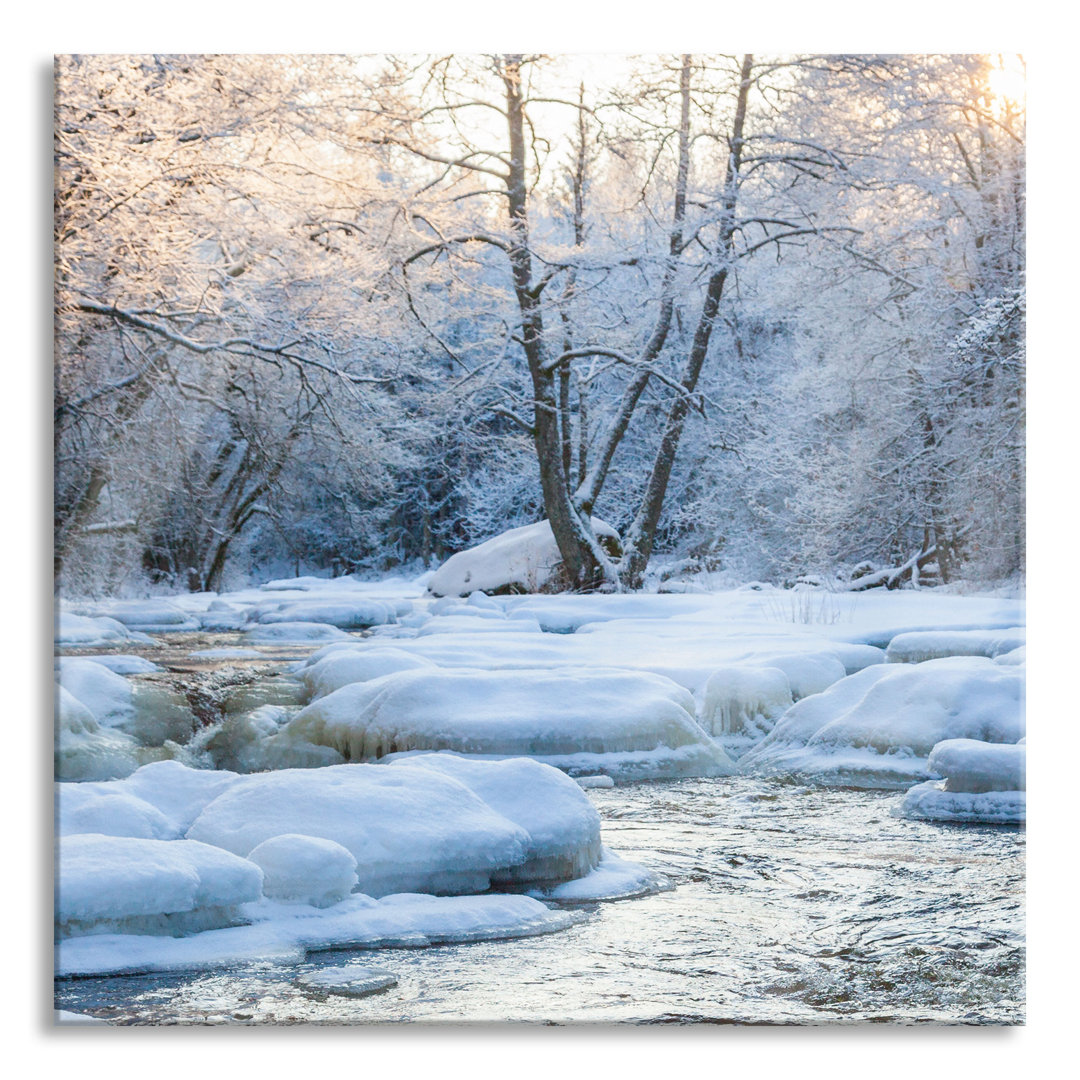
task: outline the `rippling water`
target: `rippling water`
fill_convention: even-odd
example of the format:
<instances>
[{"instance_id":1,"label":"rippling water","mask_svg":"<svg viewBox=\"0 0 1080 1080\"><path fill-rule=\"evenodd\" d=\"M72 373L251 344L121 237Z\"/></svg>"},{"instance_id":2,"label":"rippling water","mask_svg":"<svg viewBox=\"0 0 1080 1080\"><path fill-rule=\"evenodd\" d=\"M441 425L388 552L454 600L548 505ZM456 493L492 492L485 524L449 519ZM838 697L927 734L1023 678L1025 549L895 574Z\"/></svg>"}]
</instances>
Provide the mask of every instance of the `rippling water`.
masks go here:
<instances>
[{"instance_id":1,"label":"rippling water","mask_svg":"<svg viewBox=\"0 0 1080 1080\"><path fill-rule=\"evenodd\" d=\"M1024 834L1016 829L938 825L892 818L898 794L810 787L774 779L734 777L641 784L588 792L603 815L606 845L668 876L673 889L641 899L586 906L589 918L566 931L537 938L424 948L312 954L302 966L255 965L212 973L62 981L57 986L56 1006L127 1024L232 1024L441 1022L624 1023L756 1023L811 1024L850 1022L1013 1024L1024 1021ZM397 975L398 986L363 999L317 994L296 985L296 976L319 967L374 964Z\"/></svg>"}]
</instances>

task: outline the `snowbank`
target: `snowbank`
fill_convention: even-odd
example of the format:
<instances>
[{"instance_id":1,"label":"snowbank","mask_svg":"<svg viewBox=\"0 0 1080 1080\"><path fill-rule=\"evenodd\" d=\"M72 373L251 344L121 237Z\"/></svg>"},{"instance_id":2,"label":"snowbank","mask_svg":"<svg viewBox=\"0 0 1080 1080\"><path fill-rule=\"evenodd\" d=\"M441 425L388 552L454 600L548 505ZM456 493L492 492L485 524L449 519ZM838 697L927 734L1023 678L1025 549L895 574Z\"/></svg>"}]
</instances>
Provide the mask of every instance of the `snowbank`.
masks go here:
<instances>
[{"instance_id":1,"label":"snowbank","mask_svg":"<svg viewBox=\"0 0 1080 1080\"><path fill-rule=\"evenodd\" d=\"M936 744L947 739L972 738L990 742L1016 742L1023 734L1022 699L1024 670L998 665L986 658L947 658L914 665L879 665L845 678L821 694L800 701L786 713L770 734L740 760L741 770L800 774L821 782L873 787L905 786L931 777L927 757Z\"/></svg>"},{"instance_id":2,"label":"snowbank","mask_svg":"<svg viewBox=\"0 0 1080 1080\"><path fill-rule=\"evenodd\" d=\"M995 658L1026 646L1026 631L1023 627L1004 630L955 630L926 631L900 634L893 638L886 651L886 657L889 662L914 663L951 656L982 656Z\"/></svg>"},{"instance_id":3,"label":"snowbank","mask_svg":"<svg viewBox=\"0 0 1080 1080\"><path fill-rule=\"evenodd\" d=\"M174 934L229 925L238 919L237 905L260 899L263 875L256 865L216 847L189 840L160 840L85 834L66 836L57 844L56 919L58 936L65 937L112 932Z\"/></svg>"},{"instance_id":4,"label":"snowbank","mask_svg":"<svg viewBox=\"0 0 1080 1080\"><path fill-rule=\"evenodd\" d=\"M618 779L633 779L726 774L734 770L731 760L694 720L694 701L685 690L662 676L626 670L578 667L546 671L534 669L493 671L425 669L399 672L363 683L348 685L312 703L292 720L278 741L331 746L350 761L371 760L410 750L449 750L468 755L533 757L573 772L604 772Z\"/></svg>"},{"instance_id":5,"label":"snowbank","mask_svg":"<svg viewBox=\"0 0 1080 1080\"><path fill-rule=\"evenodd\" d=\"M451 556L432 576L427 583L427 591L434 596L464 596L476 591L534 593L542 591L556 580L562 564L561 556L549 521L545 520L538 523L509 530L475 547ZM617 531L597 518L591 518L592 527L599 540L617 544L619 540Z\"/></svg>"}]
</instances>

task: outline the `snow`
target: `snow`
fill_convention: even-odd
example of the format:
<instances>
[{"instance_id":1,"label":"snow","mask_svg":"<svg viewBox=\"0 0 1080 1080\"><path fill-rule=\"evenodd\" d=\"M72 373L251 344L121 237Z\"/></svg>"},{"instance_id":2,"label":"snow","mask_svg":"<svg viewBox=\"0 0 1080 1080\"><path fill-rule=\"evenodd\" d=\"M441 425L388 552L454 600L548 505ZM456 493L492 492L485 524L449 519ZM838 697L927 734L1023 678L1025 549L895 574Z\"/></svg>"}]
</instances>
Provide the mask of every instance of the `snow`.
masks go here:
<instances>
[{"instance_id":1,"label":"snow","mask_svg":"<svg viewBox=\"0 0 1080 1080\"><path fill-rule=\"evenodd\" d=\"M391 972L382 968L353 964L345 966L319 969L313 972L303 974L297 978L298 985L316 992L338 994L351 997L362 997L394 987L398 984L398 978Z\"/></svg>"},{"instance_id":2,"label":"snow","mask_svg":"<svg viewBox=\"0 0 1080 1080\"><path fill-rule=\"evenodd\" d=\"M768 734L777 720L794 703L787 674L778 667L730 666L716 670L710 677L704 688L699 709L699 721L704 729L730 747L733 742L750 742Z\"/></svg>"},{"instance_id":3,"label":"snow","mask_svg":"<svg viewBox=\"0 0 1080 1080\"><path fill-rule=\"evenodd\" d=\"M692 696L669 679L648 673L606 668L577 667L491 671L430 669L406 671L343 687L298 712L278 740L331 746L349 760L372 760L410 750L448 750L471 755L528 756L577 772L605 772L618 778L657 778L692 775L725 775L734 769L725 752L696 723Z\"/></svg>"},{"instance_id":4,"label":"snow","mask_svg":"<svg viewBox=\"0 0 1080 1080\"><path fill-rule=\"evenodd\" d=\"M324 623L345 629L358 629L396 622L396 612L390 604L375 599L360 598L346 601L324 600L309 600L279 605L276 610L264 611L258 617L259 624L298 623Z\"/></svg>"},{"instance_id":5,"label":"snow","mask_svg":"<svg viewBox=\"0 0 1080 1080\"><path fill-rule=\"evenodd\" d=\"M127 679L102 665L86 659L66 657L57 662L60 685L90 711L99 725L113 727L122 726L133 718L134 713L132 689Z\"/></svg>"},{"instance_id":6,"label":"snow","mask_svg":"<svg viewBox=\"0 0 1080 1080\"><path fill-rule=\"evenodd\" d=\"M558 770L525 758L517 758L501 761L475 761L445 753L405 757L391 763L396 768L435 770L465 784L490 807L526 831L525 863L492 876L496 885L526 882L563 881L587 874L595 868L600 858L600 816L578 784Z\"/></svg>"},{"instance_id":7,"label":"snow","mask_svg":"<svg viewBox=\"0 0 1080 1080\"><path fill-rule=\"evenodd\" d=\"M177 839L180 834L171 821L153 805L114 784L89 782L76 784L64 783L56 785L56 835L61 836L84 833L162 840Z\"/></svg>"},{"instance_id":8,"label":"snow","mask_svg":"<svg viewBox=\"0 0 1080 1080\"><path fill-rule=\"evenodd\" d=\"M906 818L951 822L991 824L1022 824L1026 816L1026 745L990 743L969 739L944 740L935 746L929 757L929 771L945 778L939 781L931 780L909 789L896 813Z\"/></svg>"},{"instance_id":9,"label":"snow","mask_svg":"<svg viewBox=\"0 0 1080 1080\"><path fill-rule=\"evenodd\" d=\"M284 643L301 643L349 640L350 635L343 631L326 623L301 621L261 624L245 632L245 638L248 642L273 644Z\"/></svg>"},{"instance_id":10,"label":"snow","mask_svg":"<svg viewBox=\"0 0 1080 1080\"><path fill-rule=\"evenodd\" d=\"M219 848L189 840L161 840L91 834L66 835L57 845L56 922L61 938L123 929L134 932L173 934L190 929L228 925L238 918L236 906L261 897L262 874L256 865Z\"/></svg>"},{"instance_id":11,"label":"snow","mask_svg":"<svg viewBox=\"0 0 1080 1080\"><path fill-rule=\"evenodd\" d=\"M331 840L299 834L283 834L264 841L255 847L247 857L263 871L263 894L272 899L306 904L323 909L344 900L352 891L357 882L357 862L349 850Z\"/></svg>"},{"instance_id":12,"label":"snow","mask_svg":"<svg viewBox=\"0 0 1080 1080\"><path fill-rule=\"evenodd\" d=\"M129 736L119 732L101 729L90 710L62 687L57 686L55 723L54 773L57 779L66 781L105 780L126 776L140 764L137 743Z\"/></svg>"},{"instance_id":13,"label":"snow","mask_svg":"<svg viewBox=\"0 0 1080 1080\"><path fill-rule=\"evenodd\" d=\"M200 629L200 622L173 602L161 599L117 600L104 605L98 605L87 612L90 616L111 618L124 625L128 630L146 633L194 631Z\"/></svg>"},{"instance_id":14,"label":"snow","mask_svg":"<svg viewBox=\"0 0 1080 1080\"><path fill-rule=\"evenodd\" d=\"M375 897L401 891L449 893L481 892L489 887L493 873L524 863L529 840L527 832L494 811L464 784L430 769L387 768L381 765L342 765L310 770L289 769L243 777L205 807L186 835L244 856L265 840L284 834L301 834L331 840L349 850L356 860L360 891Z\"/></svg>"},{"instance_id":15,"label":"snow","mask_svg":"<svg viewBox=\"0 0 1080 1080\"><path fill-rule=\"evenodd\" d=\"M264 900L241 908L248 925L203 931L183 938L116 933L105 933L57 941L54 953L57 976L180 970L205 970L235 963L264 961L300 963L309 950L324 950L337 947L360 948L410 947L530 936L564 930L583 918L574 912L552 910L534 898L523 895L494 894L477 896L441 897L419 894L397 894L377 900L355 893L343 902L322 910Z\"/></svg>"},{"instance_id":16,"label":"snow","mask_svg":"<svg viewBox=\"0 0 1080 1080\"><path fill-rule=\"evenodd\" d=\"M374 647L359 650L348 650L343 646L339 650L331 652L324 650L324 655L303 667L301 673L302 680L312 698L323 697L349 684L366 681L399 671L434 666L431 661L396 648Z\"/></svg>"},{"instance_id":17,"label":"snow","mask_svg":"<svg viewBox=\"0 0 1080 1080\"><path fill-rule=\"evenodd\" d=\"M666 878L651 871L639 864L622 859L606 848L603 847L600 862L592 872L580 878L546 888L530 890L529 895L542 899L564 903L583 903L630 898L673 888Z\"/></svg>"},{"instance_id":18,"label":"snow","mask_svg":"<svg viewBox=\"0 0 1080 1080\"><path fill-rule=\"evenodd\" d=\"M741 769L768 772L794 772L819 781L873 787L905 786L931 777L927 758L934 746L945 739L970 738L993 742L1016 742L1023 734L1022 700L1024 671L981 658L958 657L934 660L915 665L879 665L845 678L821 694L800 701L788 711L769 734L740 760Z\"/></svg>"},{"instance_id":19,"label":"snow","mask_svg":"<svg viewBox=\"0 0 1080 1080\"><path fill-rule=\"evenodd\" d=\"M552 582L561 566L561 557L549 521L545 521L509 530L475 547L451 556L427 581L427 591L434 596L464 596L477 591L506 590L531 593L540 592ZM591 518L595 536L618 539L618 534L612 527L596 518Z\"/></svg>"},{"instance_id":20,"label":"snow","mask_svg":"<svg viewBox=\"0 0 1080 1080\"><path fill-rule=\"evenodd\" d=\"M133 636L123 624L112 618L92 618L62 611L56 617L55 638L56 644L67 646L99 646L132 640Z\"/></svg>"},{"instance_id":21,"label":"snow","mask_svg":"<svg viewBox=\"0 0 1080 1080\"><path fill-rule=\"evenodd\" d=\"M889 644L886 654L888 662L913 663L950 656L983 656L994 658L1024 647L1026 643L1026 630L1022 627L1005 630L982 630L924 631L897 635Z\"/></svg>"},{"instance_id":22,"label":"snow","mask_svg":"<svg viewBox=\"0 0 1080 1080\"><path fill-rule=\"evenodd\" d=\"M142 674L161 671L159 666L140 656L128 654L107 654L96 656L83 656L78 659L98 664L119 675Z\"/></svg>"}]
</instances>

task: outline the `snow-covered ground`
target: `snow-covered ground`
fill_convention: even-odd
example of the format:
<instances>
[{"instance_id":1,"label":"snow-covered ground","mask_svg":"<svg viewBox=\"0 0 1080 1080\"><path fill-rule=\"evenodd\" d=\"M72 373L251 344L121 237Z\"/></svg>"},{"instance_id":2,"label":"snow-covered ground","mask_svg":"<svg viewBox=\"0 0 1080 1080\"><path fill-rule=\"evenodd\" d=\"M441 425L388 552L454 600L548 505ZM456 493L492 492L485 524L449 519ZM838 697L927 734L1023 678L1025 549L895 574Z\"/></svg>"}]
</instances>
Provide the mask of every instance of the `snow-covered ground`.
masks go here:
<instances>
[{"instance_id":1,"label":"snow-covered ground","mask_svg":"<svg viewBox=\"0 0 1080 1080\"><path fill-rule=\"evenodd\" d=\"M583 787L645 779L727 775L737 770L797 775L817 783L913 789L896 812L929 820L1017 823L1023 820L1024 609L1019 600L914 590L836 595L755 585L721 593L433 596L427 575L414 581L295 578L236 593L63 605L58 622L57 774L59 783L58 968L65 973L213 965L234 958L302 955L304 950L352 942L469 940L562 928L573 916L549 905L631 895L663 886L648 871L601 847L600 822ZM187 641L189 662L260 673L209 708L151 662Z\"/></svg>"}]
</instances>

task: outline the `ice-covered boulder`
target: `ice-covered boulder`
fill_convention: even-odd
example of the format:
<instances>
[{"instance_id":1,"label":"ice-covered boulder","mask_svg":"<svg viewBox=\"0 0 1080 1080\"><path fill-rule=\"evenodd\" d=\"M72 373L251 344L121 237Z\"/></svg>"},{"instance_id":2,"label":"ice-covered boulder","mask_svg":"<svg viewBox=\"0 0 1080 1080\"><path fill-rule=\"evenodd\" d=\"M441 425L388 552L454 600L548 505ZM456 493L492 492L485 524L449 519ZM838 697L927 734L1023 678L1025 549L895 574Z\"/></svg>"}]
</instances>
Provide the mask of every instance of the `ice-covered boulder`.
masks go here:
<instances>
[{"instance_id":1,"label":"ice-covered boulder","mask_svg":"<svg viewBox=\"0 0 1080 1080\"><path fill-rule=\"evenodd\" d=\"M933 659L954 656L982 656L995 658L1026 646L1026 630L1022 627L1003 630L998 629L978 630L941 630L914 632L899 634L891 640L886 651L886 661L896 663L918 663Z\"/></svg>"},{"instance_id":2,"label":"ice-covered boulder","mask_svg":"<svg viewBox=\"0 0 1080 1080\"><path fill-rule=\"evenodd\" d=\"M451 556L428 580L427 589L432 596L466 596L476 591L530 593L542 592L557 585L562 565L561 556L549 521L545 521L509 530L475 547ZM597 539L613 552L618 551L620 542L616 530L599 519L591 518L592 526Z\"/></svg>"},{"instance_id":3,"label":"ice-covered boulder","mask_svg":"<svg viewBox=\"0 0 1080 1080\"><path fill-rule=\"evenodd\" d=\"M776 722L793 704L790 682L785 672L777 667L731 666L716 670L705 685L698 714L703 728L730 748L733 744L748 746L769 733Z\"/></svg>"},{"instance_id":4,"label":"ice-covered boulder","mask_svg":"<svg viewBox=\"0 0 1080 1080\"><path fill-rule=\"evenodd\" d=\"M351 683L363 682L399 671L435 667L432 661L392 647L358 646L355 650L343 647L337 651L331 652L302 668L301 677L311 698L323 697Z\"/></svg>"},{"instance_id":5,"label":"ice-covered boulder","mask_svg":"<svg viewBox=\"0 0 1080 1080\"><path fill-rule=\"evenodd\" d=\"M119 675L142 674L161 671L159 666L144 658L133 654L104 654L97 656L83 656L78 659L98 664Z\"/></svg>"},{"instance_id":6,"label":"ice-covered boulder","mask_svg":"<svg viewBox=\"0 0 1080 1080\"><path fill-rule=\"evenodd\" d=\"M112 618L94 618L61 611L56 617L55 636L56 644L68 646L89 646L110 645L130 640L132 636L123 624Z\"/></svg>"},{"instance_id":7,"label":"ice-covered boulder","mask_svg":"<svg viewBox=\"0 0 1080 1080\"><path fill-rule=\"evenodd\" d=\"M129 794L151 805L166 817L177 836L182 836L205 806L240 778L233 772L219 770L193 769L175 760L163 760L144 765L125 779L109 787Z\"/></svg>"},{"instance_id":8,"label":"ice-covered boulder","mask_svg":"<svg viewBox=\"0 0 1080 1080\"><path fill-rule=\"evenodd\" d=\"M120 732L101 728L88 708L60 685L56 689L54 767L56 779L65 781L108 780L126 776L137 768L140 763L137 743L133 738Z\"/></svg>"},{"instance_id":9,"label":"ice-covered boulder","mask_svg":"<svg viewBox=\"0 0 1080 1080\"><path fill-rule=\"evenodd\" d=\"M251 850L247 857L263 871L263 894L269 898L289 902L302 903L323 909L339 902L350 894L357 882L357 861L350 851L334 841L300 834L283 834L264 841Z\"/></svg>"},{"instance_id":10,"label":"ice-covered boulder","mask_svg":"<svg viewBox=\"0 0 1080 1080\"><path fill-rule=\"evenodd\" d=\"M899 810L900 816L926 820L997 824L1023 824L1026 812L1026 745L991 743L969 739L953 739L940 742L929 755L929 771L945 778L939 781L930 780L907 791Z\"/></svg>"},{"instance_id":11,"label":"ice-covered boulder","mask_svg":"<svg viewBox=\"0 0 1080 1080\"><path fill-rule=\"evenodd\" d=\"M397 977L391 972L385 969L363 965L348 965L340 967L323 968L313 972L306 973L298 977L297 984L306 989L319 994L334 994L351 997L365 997L395 987L398 983Z\"/></svg>"},{"instance_id":12,"label":"ice-covered boulder","mask_svg":"<svg viewBox=\"0 0 1080 1080\"><path fill-rule=\"evenodd\" d=\"M128 630L145 633L164 632L188 632L200 629L200 621L174 603L161 599L115 601L92 610L91 614L111 618L123 624Z\"/></svg>"},{"instance_id":13,"label":"ice-covered boulder","mask_svg":"<svg viewBox=\"0 0 1080 1080\"><path fill-rule=\"evenodd\" d=\"M57 661L60 685L69 693L89 709L99 725L110 727L121 727L134 716L132 687L127 679L98 663L86 659L67 657Z\"/></svg>"},{"instance_id":14,"label":"ice-covered boulder","mask_svg":"<svg viewBox=\"0 0 1080 1080\"><path fill-rule=\"evenodd\" d=\"M502 757L529 756L574 773L605 772L619 780L729 774L734 766L721 747L696 723L692 695L664 676L619 669L581 667L547 670L416 669L346 686L302 709L277 740L331 746L350 761L369 761L409 750L449 750L464 754Z\"/></svg>"},{"instance_id":15,"label":"ice-covered boulder","mask_svg":"<svg viewBox=\"0 0 1080 1080\"><path fill-rule=\"evenodd\" d=\"M986 658L947 658L911 665L876 665L844 679L822 693L800 701L788 711L769 734L740 760L741 770L777 773L793 772L821 782L873 787L900 787L931 778L927 758L934 746L944 740L962 738L1013 744L1023 735L1023 669L1001 666Z\"/></svg>"},{"instance_id":16,"label":"ice-covered boulder","mask_svg":"<svg viewBox=\"0 0 1080 1080\"><path fill-rule=\"evenodd\" d=\"M524 863L492 875L493 884L499 885L570 880L588 874L599 862L601 851L599 814L577 784L562 772L524 757L498 761L476 761L445 753L401 757L392 763L395 768L436 770L463 783L499 814L523 828L527 834Z\"/></svg>"},{"instance_id":17,"label":"ice-covered boulder","mask_svg":"<svg viewBox=\"0 0 1080 1080\"><path fill-rule=\"evenodd\" d=\"M393 606L380 600L359 597L354 599L313 599L282 604L277 610L263 611L258 618L259 624L300 623L322 623L345 629L359 629L396 622L396 612Z\"/></svg>"},{"instance_id":18,"label":"ice-covered boulder","mask_svg":"<svg viewBox=\"0 0 1080 1080\"><path fill-rule=\"evenodd\" d=\"M344 631L327 623L298 621L261 624L245 632L245 639L251 643L274 644L284 644L349 640L349 635Z\"/></svg>"},{"instance_id":19,"label":"ice-covered boulder","mask_svg":"<svg viewBox=\"0 0 1080 1080\"><path fill-rule=\"evenodd\" d=\"M81 782L56 784L56 805L55 828L57 836L92 833L110 836L120 836L161 840L176 839L181 835L170 820L153 805L112 783Z\"/></svg>"},{"instance_id":20,"label":"ice-covered boulder","mask_svg":"<svg viewBox=\"0 0 1080 1080\"><path fill-rule=\"evenodd\" d=\"M260 898L263 876L257 865L217 847L188 840L161 840L82 834L63 837L57 844L56 921L58 937L105 933L176 934L230 925L238 920L238 905Z\"/></svg>"},{"instance_id":21,"label":"ice-covered boulder","mask_svg":"<svg viewBox=\"0 0 1080 1080\"><path fill-rule=\"evenodd\" d=\"M286 834L299 834L331 840L347 849L356 860L360 892L376 897L402 891L442 893L482 892L489 887L492 875L526 862L529 839L526 831L492 809L465 784L433 770L350 764L310 770L291 769L240 778L201 811L186 836L246 856L263 841Z\"/></svg>"}]
</instances>

